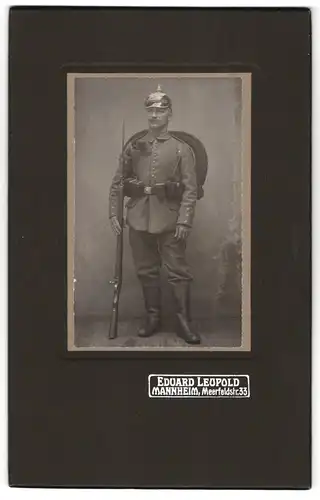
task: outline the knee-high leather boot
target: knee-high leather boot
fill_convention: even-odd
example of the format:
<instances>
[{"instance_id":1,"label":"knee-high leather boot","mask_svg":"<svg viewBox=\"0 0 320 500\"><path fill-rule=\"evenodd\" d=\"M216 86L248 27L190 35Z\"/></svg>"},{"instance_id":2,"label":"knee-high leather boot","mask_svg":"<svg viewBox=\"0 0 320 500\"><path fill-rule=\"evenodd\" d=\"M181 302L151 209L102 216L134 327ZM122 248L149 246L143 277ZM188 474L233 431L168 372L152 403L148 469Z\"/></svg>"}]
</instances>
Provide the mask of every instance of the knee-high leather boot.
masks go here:
<instances>
[{"instance_id":1,"label":"knee-high leather boot","mask_svg":"<svg viewBox=\"0 0 320 500\"><path fill-rule=\"evenodd\" d=\"M172 287L174 298L175 303L176 319L176 331L177 335L183 339L189 344L200 344L200 337L196 333L191 331L190 326L190 297L189 282L178 282L176 283L172 283Z\"/></svg>"},{"instance_id":2,"label":"knee-high leather boot","mask_svg":"<svg viewBox=\"0 0 320 500\"><path fill-rule=\"evenodd\" d=\"M138 332L138 337L148 337L152 335L158 331L160 327L160 317L161 295L160 288L156 286L143 286L143 293L146 311L146 316L145 320L143 324L140 328Z\"/></svg>"}]
</instances>

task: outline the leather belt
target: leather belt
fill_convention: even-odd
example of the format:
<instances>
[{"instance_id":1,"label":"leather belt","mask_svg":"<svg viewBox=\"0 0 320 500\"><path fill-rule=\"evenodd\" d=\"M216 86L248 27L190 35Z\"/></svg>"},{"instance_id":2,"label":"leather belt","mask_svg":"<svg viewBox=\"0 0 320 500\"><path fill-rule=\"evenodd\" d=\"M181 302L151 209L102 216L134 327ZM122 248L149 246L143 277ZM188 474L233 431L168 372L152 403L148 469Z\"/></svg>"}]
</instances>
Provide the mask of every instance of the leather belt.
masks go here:
<instances>
[{"instance_id":1,"label":"leather belt","mask_svg":"<svg viewBox=\"0 0 320 500\"><path fill-rule=\"evenodd\" d=\"M144 194L149 195L154 195L159 194L159 190L164 188L165 185L159 183L153 186L144 186Z\"/></svg>"}]
</instances>

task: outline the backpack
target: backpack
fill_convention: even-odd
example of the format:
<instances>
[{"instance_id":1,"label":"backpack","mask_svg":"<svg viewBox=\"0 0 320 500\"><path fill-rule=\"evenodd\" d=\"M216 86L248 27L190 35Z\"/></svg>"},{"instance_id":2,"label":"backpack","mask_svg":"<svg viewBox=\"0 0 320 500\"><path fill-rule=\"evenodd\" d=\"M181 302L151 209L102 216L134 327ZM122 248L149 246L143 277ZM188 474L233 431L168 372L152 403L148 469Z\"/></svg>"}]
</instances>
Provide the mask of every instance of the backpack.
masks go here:
<instances>
[{"instance_id":1,"label":"backpack","mask_svg":"<svg viewBox=\"0 0 320 500\"><path fill-rule=\"evenodd\" d=\"M193 153L195 161L195 165L198 191L197 196L198 200L202 198L204 194L203 186L205 182L207 174L208 166L208 158L206 150L202 142L198 138L191 134L186 132L180 131L167 131L170 135L178 140L178 141L186 143L191 149ZM134 142L138 140L145 135L149 131L145 129L145 130L136 133L125 143L124 150L125 150L129 144ZM180 151L177 151L177 154L180 154Z\"/></svg>"}]
</instances>

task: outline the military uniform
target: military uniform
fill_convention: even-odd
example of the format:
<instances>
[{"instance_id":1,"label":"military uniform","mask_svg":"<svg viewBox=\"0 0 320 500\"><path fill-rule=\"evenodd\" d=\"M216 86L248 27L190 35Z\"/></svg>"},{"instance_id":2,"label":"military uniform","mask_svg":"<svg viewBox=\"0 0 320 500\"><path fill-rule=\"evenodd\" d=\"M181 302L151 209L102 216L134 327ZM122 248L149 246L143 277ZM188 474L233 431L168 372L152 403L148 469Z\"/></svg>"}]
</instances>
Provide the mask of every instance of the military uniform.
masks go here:
<instances>
[{"instance_id":1,"label":"military uniform","mask_svg":"<svg viewBox=\"0 0 320 500\"><path fill-rule=\"evenodd\" d=\"M150 283L158 280L160 271L159 250L163 259L163 263L167 269L169 281L182 280L191 280L191 275L185 260L185 242L175 240L174 235L177 223L183 224L191 227L193 221L197 196L197 186L193 154L189 147L185 144L172 137L167 132L155 139L148 133L135 144L130 144L125 152L125 161L124 168L127 176L133 176L143 183L144 191L140 197L131 197L126 204L127 210L127 216L126 220L129 227L129 236L138 275L143 283ZM183 183L184 189L181 201L177 199L168 199L161 191L161 185L170 179ZM110 207L110 216L117 215L117 206L116 199L118 186L121 178L120 167L114 178L111 186ZM159 187L159 194L148 194L148 187Z\"/></svg>"},{"instance_id":2,"label":"military uniform","mask_svg":"<svg viewBox=\"0 0 320 500\"><path fill-rule=\"evenodd\" d=\"M184 303L182 308L186 308L189 294L189 286L192 276L185 257L186 241L176 239L175 232L178 224L192 228L197 197L197 183L193 152L187 144L172 136L166 131L154 138L150 131L141 137L129 143L124 152L122 162L113 179L110 190L109 217L117 216L117 193L122 179L133 179L133 193L126 204L127 210L126 222L129 227L129 239L137 274L142 286L150 325L150 317L159 327L160 315L160 270L163 263L167 271L168 279L173 288L175 297L182 295ZM180 186L180 195L168 196L168 185ZM140 335L144 336L154 333L153 328L144 328ZM188 339L184 339L198 344L198 338ZM187 309L183 314L188 316Z\"/></svg>"}]
</instances>

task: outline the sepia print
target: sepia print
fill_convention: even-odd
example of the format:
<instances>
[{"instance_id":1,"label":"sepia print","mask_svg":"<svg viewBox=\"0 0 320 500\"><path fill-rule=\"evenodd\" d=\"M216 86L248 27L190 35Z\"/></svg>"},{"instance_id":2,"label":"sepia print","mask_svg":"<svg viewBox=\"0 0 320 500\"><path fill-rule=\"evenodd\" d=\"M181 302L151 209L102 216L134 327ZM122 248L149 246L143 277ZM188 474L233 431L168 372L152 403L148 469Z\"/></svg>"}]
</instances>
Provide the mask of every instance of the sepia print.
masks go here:
<instances>
[{"instance_id":1,"label":"sepia print","mask_svg":"<svg viewBox=\"0 0 320 500\"><path fill-rule=\"evenodd\" d=\"M251 347L250 314L250 211L251 75L247 73L155 74L69 73L67 77L68 109L68 350L173 351L249 351Z\"/></svg>"}]
</instances>

